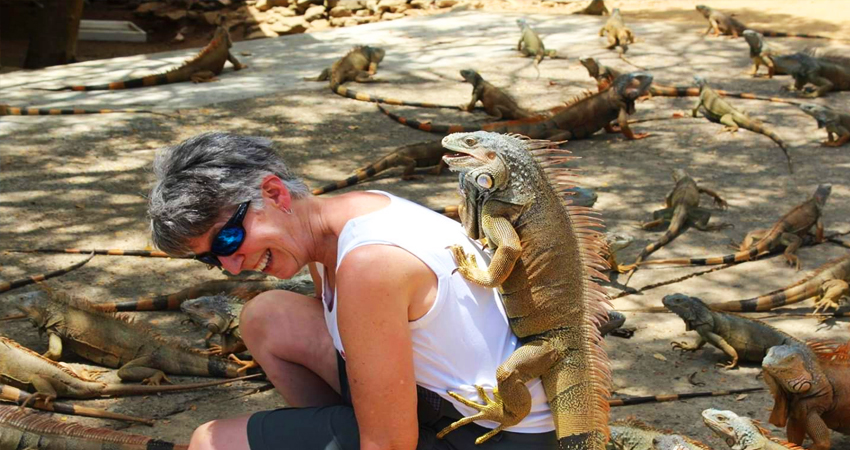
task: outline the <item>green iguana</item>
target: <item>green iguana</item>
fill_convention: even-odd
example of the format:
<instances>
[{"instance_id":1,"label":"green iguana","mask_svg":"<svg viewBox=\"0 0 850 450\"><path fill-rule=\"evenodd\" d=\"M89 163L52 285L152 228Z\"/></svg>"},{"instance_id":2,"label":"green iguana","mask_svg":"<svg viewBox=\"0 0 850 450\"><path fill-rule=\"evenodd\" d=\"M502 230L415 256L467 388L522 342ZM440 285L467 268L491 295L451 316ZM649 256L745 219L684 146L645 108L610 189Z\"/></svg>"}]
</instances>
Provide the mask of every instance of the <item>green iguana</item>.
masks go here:
<instances>
[{"instance_id":1,"label":"green iguana","mask_svg":"<svg viewBox=\"0 0 850 450\"><path fill-rule=\"evenodd\" d=\"M91 254L88 258L65 268L37 275L33 275L23 278L7 282L0 282L0 293L5 292L32 284L44 281L48 279L63 275L83 266L93 258L95 254Z\"/></svg>"},{"instance_id":2,"label":"green iguana","mask_svg":"<svg viewBox=\"0 0 850 450\"><path fill-rule=\"evenodd\" d=\"M53 360L59 360L65 348L82 357L105 366L118 369L117 375L124 381L138 381L155 385L168 381L166 374L194 376L206 376L235 378L239 376L244 365L218 357L205 355L202 351L168 342L152 329L137 323L123 315L100 312L92 310L88 301L70 297L64 294L36 291L21 296L14 306L25 314L39 331L49 336L49 349L43 356Z\"/></svg>"},{"instance_id":3,"label":"green iguana","mask_svg":"<svg viewBox=\"0 0 850 450\"><path fill-rule=\"evenodd\" d=\"M781 137L771 130L767 128L759 121L753 119L737 109L720 97L720 95L707 85L707 81L699 76L695 76L695 80L700 89L699 101L692 110L692 117L698 117L698 112L702 106L706 118L710 121L724 124L727 131L734 132L741 128L764 135L774 141L782 150L786 157L789 173L793 172L791 157L788 150L788 146Z\"/></svg>"},{"instance_id":4,"label":"green iguana","mask_svg":"<svg viewBox=\"0 0 850 450\"><path fill-rule=\"evenodd\" d=\"M604 5L604 0L591 0L590 4L586 7L578 11L573 12L572 14L595 15L610 15L608 8Z\"/></svg>"},{"instance_id":5,"label":"green iguana","mask_svg":"<svg viewBox=\"0 0 850 450\"><path fill-rule=\"evenodd\" d=\"M653 441L657 438L667 435L677 435L671 431L656 429L639 420L632 418L615 421L610 425L611 435L611 441L614 450L654 450ZM683 437L686 443L685 450L711 450L706 446L699 442L689 438Z\"/></svg>"},{"instance_id":6,"label":"green iguana","mask_svg":"<svg viewBox=\"0 0 850 450\"><path fill-rule=\"evenodd\" d=\"M757 422L747 417L739 416L735 412L713 409L706 409L701 414L705 425L723 439L732 450L805 450L801 447L787 442L780 441L771 437L769 431L764 428Z\"/></svg>"},{"instance_id":7,"label":"green iguana","mask_svg":"<svg viewBox=\"0 0 850 450\"><path fill-rule=\"evenodd\" d=\"M818 128L824 128L827 133L827 141L822 142L822 145L830 147L838 147L850 142L850 113L840 112L825 106L807 103L798 105L801 110L816 120Z\"/></svg>"},{"instance_id":8,"label":"green iguana","mask_svg":"<svg viewBox=\"0 0 850 450\"><path fill-rule=\"evenodd\" d=\"M404 167L401 179L406 180L417 179L414 173L416 169L429 167L434 168L429 172L437 176L441 173L444 166L441 158L446 152L439 141L428 141L408 145L401 147L372 163L356 170L354 175L344 179L313 190L312 195L319 195L352 186L371 178L384 171L394 167Z\"/></svg>"},{"instance_id":9,"label":"green iguana","mask_svg":"<svg viewBox=\"0 0 850 450\"><path fill-rule=\"evenodd\" d=\"M138 109L85 109L75 108L71 109L53 108L41 108L19 107L11 106L7 104L0 104L0 116L13 115L25 116L38 115L71 115L94 114L121 113L139 113L162 114L150 110Z\"/></svg>"},{"instance_id":10,"label":"green iguana","mask_svg":"<svg viewBox=\"0 0 850 450\"><path fill-rule=\"evenodd\" d=\"M232 44L230 35L226 27L219 25L210 43L200 51L200 53L180 66L161 74L98 85L71 85L50 89L39 88L39 90L60 91L67 90L78 91L115 90L154 86L190 81L195 83L217 81L216 76L221 73L226 62L230 62L237 71L248 67L240 63L230 51Z\"/></svg>"},{"instance_id":11,"label":"green iguana","mask_svg":"<svg viewBox=\"0 0 850 450\"><path fill-rule=\"evenodd\" d=\"M607 49L612 49L619 46L622 54L628 50L628 44L635 42L633 33L630 29L626 27L621 14L619 8L614 8L609 18L603 27L599 31L599 36L605 36L607 33L608 44Z\"/></svg>"},{"instance_id":12,"label":"green iguana","mask_svg":"<svg viewBox=\"0 0 850 450\"><path fill-rule=\"evenodd\" d=\"M0 449L31 450L38 449L51 450L55 449L76 450L188 450L188 445L180 445L150 437L102 428L94 428L71 422L60 422L43 413L33 413L12 405L0 405Z\"/></svg>"},{"instance_id":13,"label":"green iguana","mask_svg":"<svg viewBox=\"0 0 850 450\"><path fill-rule=\"evenodd\" d=\"M652 81L652 74L636 72L620 76L607 88L600 92L579 97L571 104L550 117L534 117L527 119L487 123L479 126L445 125L425 123L398 116L378 105L379 109L391 118L412 128L440 134L483 130L504 133L516 133L536 139L547 139L555 141L586 138L603 128L610 132L617 131L610 123L617 119L620 130L627 139L641 139L647 137L649 133L633 133L628 124L628 116L635 112L635 100L644 94Z\"/></svg>"},{"instance_id":14,"label":"green iguana","mask_svg":"<svg viewBox=\"0 0 850 450\"><path fill-rule=\"evenodd\" d=\"M837 56L820 56L807 54L803 51L785 57L791 74L794 79L794 83L788 86L783 86L783 90L794 91L800 96L810 98L815 98L823 96L832 91L850 91L850 58ZM813 85L813 87L806 86L809 84Z\"/></svg>"},{"instance_id":15,"label":"green iguana","mask_svg":"<svg viewBox=\"0 0 850 450\"><path fill-rule=\"evenodd\" d=\"M542 40L536 32L530 27L525 19L517 19L516 23L520 27L521 35L517 45L517 50L527 57L534 57L533 65L537 72L538 78L540 74L539 69L539 63L546 57L554 58L558 53L554 50L546 50Z\"/></svg>"},{"instance_id":16,"label":"green iguana","mask_svg":"<svg viewBox=\"0 0 850 450\"><path fill-rule=\"evenodd\" d=\"M682 258L642 261L639 265L716 265L737 263L753 260L759 256L770 252L781 246L785 247L784 256L789 264L795 266L798 271L801 267L800 258L795 254L803 243L803 239L815 228L815 241L819 243L824 241L823 209L831 192L831 184L822 184L817 187L812 197L795 207L784 215L769 229L759 229L749 232L741 244L737 253L714 257Z\"/></svg>"},{"instance_id":17,"label":"green iguana","mask_svg":"<svg viewBox=\"0 0 850 450\"><path fill-rule=\"evenodd\" d=\"M442 140L449 152L444 158L450 170L459 172L463 200L460 210L461 221L470 239L486 239L494 253L486 270L479 268L473 255L467 255L460 246L451 247L459 274L476 285L500 289L511 328L523 344L499 368L492 400L482 387L476 387L485 404L481 405L452 392L448 395L479 412L456 422L438 433L438 437L475 420L491 420L500 424L475 441L480 444L505 428L520 422L531 409L531 397L525 383L540 376L552 411L559 448L566 450L604 450L608 434L608 402L611 371L597 324L607 321L605 290L593 279L607 279L600 271L607 267L600 254L605 246L598 228L602 222L590 208L564 206L559 186L570 182L568 169L550 169L547 174L542 168L569 160L564 150L550 149L551 142L485 132L451 134Z\"/></svg>"},{"instance_id":18,"label":"green iguana","mask_svg":"<svg viewBox=\"0 0 850 450\"><path fill-rule=\"evenodd\" d=\"M669 435L663 435L653 438L652 443L652 450L689 450L691 445L695 445L688 442L684 436L680 435L671 434ZM709 447L703 447L707 449Z\"/></svg>"},{"instance_id":19,"label":"green iguana","mask_svg":"<svg viewBox=\"0 0 850 450\"><path fill-rule=\"evenodd\" d=\"M831 39L825 36L795 33L789 33L755 29L745 25L730 15L703 5L697 5L696 10L702 14L709 22L709 26L704 34L714 31L714 36L726 35L730 35L735 38L742 34L745 30L750 29L757 31L765 36L772 37L793 37L804 38Z\"/></svg>"},{"instance_id":20,"label":"green iguana","mask_svg":"<svg viewBox=\"0 0 850 450\"><path fill-rule=\"evenodd\" d=\"M606 233L605 236L606 250L607 248L606 259L611 270L621 273L623 272L617 260L616 255L617 252L630 246L634 240L633 236L620 233Z\"/></svg>"},{"instance_id":21,"label":"green iguana","mask_svg":"<svg viewBox=\"0 0 850 450\"><path fill-rule=\"evenodd\" d=\"M708 343L719 349L732 359L728 364L717 363L717 366L727 369L735 368L740 360L760 363L770 347L778 345L794 345L805 347L804 342L761 321L747 318L735 314L715 311L700 299L681 294L673 294L663 297L662 302L666 308L680 317L685 323L687 331L696 331L699 335L696 344L689 344L685 342L672 342L672 346L683 351L696 351Z\"/></svg>"},{"instance_id":22,"label":"green iguana","mask_svg":"<svg viewBox=\"0 0 850 450\"><path fill-rule=\"evenodd\" d=\"M180 309L189 316L190 320L208 331L206 339L211 354L227 355L248 350L241 337L239 326L242 304L238 302L238 298L223 294L216 295L205 296L189 300L181 304ZM221 345L210 345L209 341L213 335L220 335Z\"/></svg>"},{"instance_id":23,"label":"green iguana","mask_svg":"<svg viewBox=\"0 0 850 450\"><path fill-rule=\"evenodd\" d=\"M750 51L749 54L754 66L749 74L756 78L760 66L763 65L768 68L768 78L772 78L775 75L791 75L782 64L777 65L774 60L777 55L772 50L765 41L763 35L754 30L746 29L742 34L749 46Z\"/></svg>"},{"instance_id":24,"label":"green iguana","mask_svg":"<svg viewBox=\"0 0 850 450\"><path fill-rule=\"evenodd\" d=\"M827 450L831 448L830 429L850 435L850 402L846 397L850 392L850 356L847 345L839 346L828 343L810 343L811 351L793 346L777 346L770 349L763 362L764 380L775 399L769 422L778 427L786 427L787 440L800 446L807 435L813 442L809 450Z\"/></svg>"},{"instance_id":25,"label":"green iguana","mask_svg":"<svg viewBox=\"0 0 850 450\"><path fill-rule=\"evenodd\" d=\"M473 85L472 97L469 104L461 105L460 109L468 111L472 110L477 102L481 101L487 114L493 116L498 120L504 120L521 119L536 116L538 113L531 112L520 107L516 101L509 95L485 80L477 71L469 69L459 71L465 81Z\"/></svg>"},{"instance_id":26,"label":"green iguana","mask_svg":"<svg viewBox=\"0 0 850 450\"><path fill-rule=\"evenodd\" d=\"M154 420L142 418L112 412L102 409L86 407L62 402L52 402L48 403L35 397L34 395L9 385L4 384L0 384L0 400L14 403L19 405L41 410L54 412L62 414L117 420L140 423L150 426L154 426Z\"/></svg>"}]
</instances>

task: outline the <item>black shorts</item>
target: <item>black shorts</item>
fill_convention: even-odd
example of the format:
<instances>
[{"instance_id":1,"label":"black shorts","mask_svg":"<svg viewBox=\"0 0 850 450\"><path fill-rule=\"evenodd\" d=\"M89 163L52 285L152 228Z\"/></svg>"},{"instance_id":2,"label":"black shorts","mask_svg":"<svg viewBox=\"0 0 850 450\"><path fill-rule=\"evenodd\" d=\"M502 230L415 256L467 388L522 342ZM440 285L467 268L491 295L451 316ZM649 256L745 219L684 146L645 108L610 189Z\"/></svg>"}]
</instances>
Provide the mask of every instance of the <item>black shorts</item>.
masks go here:
<instances>
[{"instance_id":1,"label":"black shorts","mask_svg":"<svg viewBox=\"0 0 850 450\"><path fill-rule=\"evenodd\" d=\"M352 405L344 360L338 355L339 377L343 404L323 407L286 408L256 413L250 417L247 427L250 450L359 450L359 431ZM418 401L419 438L416 450L551 450L559 448L555 432L536 434L500 432L482 445L475 445L474 440L490 430L473 423L458 428L442 439L436 439L436 433L463 416L451 404L435 393L417 386Z\"/></svg>"}]
</instances>

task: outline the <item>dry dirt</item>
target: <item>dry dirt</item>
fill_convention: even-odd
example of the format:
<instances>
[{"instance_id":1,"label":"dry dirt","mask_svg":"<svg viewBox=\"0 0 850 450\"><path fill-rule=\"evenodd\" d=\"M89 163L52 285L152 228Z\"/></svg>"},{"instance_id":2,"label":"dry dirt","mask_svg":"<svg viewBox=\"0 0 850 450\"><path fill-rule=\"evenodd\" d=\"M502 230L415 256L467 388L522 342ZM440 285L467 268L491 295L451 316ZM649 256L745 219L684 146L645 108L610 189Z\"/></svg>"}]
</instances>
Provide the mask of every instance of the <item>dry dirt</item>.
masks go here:
<instances>
[{"instance_id":1,"label":"dry dirt","mask_svg":"<svg viewBox=\"0 0 850 450\"><path fill-rule=\"evenodd\" d=\"M295 170L313 187L338 179L396 147L433 137L388 121L371 105L335 96L322 84L296 81L334 59L351 43L326 40L318 61L306 71L294 62L276 74L281 80L275 94L258 85L270 60L304 61L314 47L295 47L289 38L278 38L247 52L248 72L224 71L220 85L153 88L143 93L48 94L32 104L111 103L167 106L173 116L121 115L74 117L3 117L0 123L0 237L4 247L148 248L145 196L152 179L150 168L156 149L211 129L265 136L274 141ZM713 220L733 223L736 228L713 233L689 229L653 257L726 254L730 240L739 241L751 229L769 227L780 215L809 196L819 182L834 184L825 219L827 234L850 232L847 148L821 148L825 135L808 116L788 105L738 100L732 102L773 127L792 144L797 170L789 176L779 150L768 138L745 131L724 134L720 126L688 115L694 99L653 99L639 104L636 118L669 117L676 111L689 117L636 124L634 130L652 132L652 137L631 143L620 135L602 133L566 146L582 159L574 164L585 175L581 184L595 190L609 229L634 235L636 242L619 255L627 263L661 233L639 230L636 225L649 219L672 185L669 175L672 168L686 167L698 182L721 193L729 201L729 211L717 211ZM505 2L486 12L470 11L401 21L390 33L375 23L361 28L395 36L376 41L388 47L388 58L378 71L383 82L354 88L375 94L454 104L468 101L469 86L458 81L457 70L471 65L496 85L507 87L526 107L547 109L594 86L575 58L588 53L622 69L630 69L593 36L605 19L554 14L561 9L515 3L535 13L528 18L549 44L569 59L543 61L539 80L526 59L517 58L511 49L516 40L515 11L495 11L510 4ZM629 49L629 60L650 70L662 84L688 84L694 74L708 75L715 87L775 96L788 78L754 79L742 73L750 66L744 41L701 37L705 24L688 1L622 2L625 18L641 40ZM617 395L648 395L762 386L757 365L747 364L731 372L714 367L726 358L712 347L684 356L669 348L672 340L694 340L675 315L627 312L629 326L638 328L633 339L607 338ZM616 285L610 287L616 309L629 310L659 305L664 294L683 292L712 302L752 297L803 278L778 256L706 273L704 268L640 269L629 284L642 292L624 296ZM184 442L203 421L284 405L283 400L261 383L246 383L189 394L91 401L85 403L159 419L155 428L81 419L86 422ZM186 260L98 256L83 268L47 283L51 287L102 301L172 292L205 280L225 278L223 274ZM658 427L669 428L702 440L717 450L727 447L701 424L698 412L709 407L732 410L766 422L772 401L763 391L742 398L722 397L613 409L614 419L634 415ZM739 11L741 20L789 31L808 31L846 37L847 9L838 1L773 2L763 1L714 1L713 7ZM358 188L386 190L433 207L455 203L456 178L449 174L406 182L395 171ZM0 277L6 281L63 267L84 258L79 255L29 255L1 253ZM771 314L766 321L802 338L848 339L847 318L820 324L813 318ZM244 99L217 102L214 95L198 108L171 110L181 94L220 89L239 79ZM201 345L202 333L180 322L179 314L138 314L165 333ZM846 253L847 248L830 243L800 249L805 272ZM47 346L25 322L0 322L0 333L42 352ZM443 122L484 122L483 116L451 112L394 108L406 115ZM802 39L775 39L773 46L790 52L811 45L843 45ZM838 92L815 102L850 111L850 95ZM20 85L9 83L9 75L0 76L0 97L23 98ZM0 303L0 317L13 312L14 296L7 294ZM833 434L833 448L850 447L849 437ZM696 388L687 381L692 372L705 386ZM88 80L85 66L74 72L77 80ZM463 65L445 62L463 55Z\"/></svg>"}]
</instances>

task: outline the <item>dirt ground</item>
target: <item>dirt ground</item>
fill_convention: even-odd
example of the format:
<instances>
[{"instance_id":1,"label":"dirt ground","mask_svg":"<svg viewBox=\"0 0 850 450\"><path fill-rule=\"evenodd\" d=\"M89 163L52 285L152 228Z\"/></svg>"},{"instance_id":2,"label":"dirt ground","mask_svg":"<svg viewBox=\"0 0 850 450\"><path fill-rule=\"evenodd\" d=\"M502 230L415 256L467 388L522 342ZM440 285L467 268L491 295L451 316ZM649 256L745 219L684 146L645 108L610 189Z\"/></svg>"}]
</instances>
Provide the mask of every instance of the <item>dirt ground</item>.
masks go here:
<instances>
[{"instance_id":1,"label":"dirt ground","mask_svg":"<svg viewBox=\"0 0 850 450\"><path fill-rule=\"evenodd\" d=\"M0 75L0 99L38 105L156 106L172 116L122 114L72 117L3 117L0 121L0 240L4 248L64 247L137 249L150 247L145 198L152 180L151 165L156 150L201 132L219 130L262 136L273 140L294 169L313 187L336 180L399 146L435 138L387 120L372 105L336 96L322 83L303 82L299 79L328 64L355 41L382 43L388 54L378 73L381 82L352 88L379 95L454 104L468 101L470 87L460 82L456 70L474 66L488 80L511 91L526 107L546 110L594 86L576 57L590 54L619 69L632 70L594 36L605 18L563 15L568 6L548 7L506 1L478 10L431 16L357 27L364 39L352 38L352 30L329 30L308 45L304 38L286 37L237 45L237 55L252 68L238 73L226 68L219 83L107 93L38 93L23 89L22 78L36 80L57 70ZM581 159L572 164L584 174L580 184L594 190L609 230L634 235L635 243L618 254L622 262L632 262L641 249L662 234L635 228L657 209L672 186L670 169L685 167L699 183L720 193L729 203L728 211L716 211L711 221L732 223L734 228L712 233L690 229L652 256L658 258L724 254L751 229L770 227L778 217L812 194L818 182L834 185L824 218L827 234L850 232L847 148L820 147L826 136L809 117L790 105L740 100L731 102L770 125L791 144L796 170L789 176L779 148L765 137L742 130L731 135L703 118L689 117L695 99L654 98L638 104L635 118L663 118L633 125L635 131L653 133L648 139L627 142L622 135L602 133L566 144ZM789 268L780 255L713 271L702 268L641 269L628 284L639 293L628 295L615 283L609 287L615 309L625 311L635 335L632 339L607 338L617 396L650 395L762 386L757 364L729 371L714 367L726 357L712 346L685 356L670 348L671 340L695 340L675 315L628 311L659 305L662 296L679 291L712 302L752 297L791 284L828 260L845 255L848 250L831 242L799 250L804 272ZM776 96L788 77L754 79L743 73L750 67L745 41L701 36L706 26L689 1L623 1L621 10L641 41L629 47L629 60L651 71L660 83L685 85L702 73L718 88ZM285 402L263 383L243 383L186 394L89 401L84 404L158 419L154 428L88 419L70 419L187 443L193 428L208 420L282 406ZM99 302L173 292L205 280L227 278L224 274L188 260L97 256L83 268L46 284ZM767 422L772 401L765 391L741 397L719 397L612 409L613 419L634 415L655 426L696 437L717 450L727 447L698 420L705 408L728 409ZM840 1L716 1L711 6L738 12L740 20L785 31L812 32L847 38L847 10ZM449 174L402 182L394 171L355 189L382 189L435 208L457 202L455 177ZM548 44L568 59L545 60L538 79L528 60L515 56L517 13L507 7L519 4ZM85 257L80 255L28 255L4 252L0 254L0 278L7 281L64 267ZM802 338L848 339L847 318L819 324L815 318L761 313L770 324ZM183 323L177 313L136 314L169 335L200 346L203 333ZM404 115L441 122L484 123L483 114L392 107ZM42 352L47 344L25 322L0 322L0 334ZM102 81L115 76L97 65L70 66L67 82ZM848 48L841 42L774 38L770 45L791 52L813 44ZM850 111L850 94L840 92L814 102ZM6 294L0 302L0 317L13 313L14 294ZM849 437L833 433L833 449L850 447ZM812 311L809 301L788 309L794 313ZM91 368L72 358L74 368ZM701 388L687 380L693 373ZM683 113L687 118L671 119L673 113Z\"/></svg>"}]
</instances>

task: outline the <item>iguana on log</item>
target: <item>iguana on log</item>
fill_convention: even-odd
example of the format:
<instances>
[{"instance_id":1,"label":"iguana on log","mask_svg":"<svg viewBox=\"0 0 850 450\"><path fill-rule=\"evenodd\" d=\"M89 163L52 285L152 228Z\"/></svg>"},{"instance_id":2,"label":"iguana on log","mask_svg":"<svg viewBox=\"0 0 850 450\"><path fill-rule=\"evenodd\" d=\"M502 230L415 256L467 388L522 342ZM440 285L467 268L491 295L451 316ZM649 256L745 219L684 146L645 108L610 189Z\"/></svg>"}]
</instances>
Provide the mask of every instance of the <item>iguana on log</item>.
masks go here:
<instances>
[{"instance_id":1,"label":"iguana on log","mask_svg":"<svg viewBox=\"0 0 850 450\"><path fill-rule=\"evenodd\" d=\"M770 432L748 417L740 416L733 412L714 409L706 409L701 414L705 425L723 439L732 450L805 450L796 444L781 441L770 436Z\"/></svg>"},{"instance_id":2,"label":"iguana on log","mask_svg":"<svg viewBox=\"0 0 850 450\"><path fill-rule=\"evenodd\" d=\"M753 77L757 76L758 70L761 65L767 66L768 71L768 78L772 78L775 75L789 75L790 73L781 65L778 66L774 61L775 54L765 41L763 36L759 32L749 29L745 29L742 34L749 46L750 51L749 53L750 57L753 62L753 67L750 73Z\"/></svg>"},{"instance_id":3,"label":"iguana on log","mask_svg":"<svg viewBox=\"0 0 850 450\"><path fill-rule=\"evenodd\" d=\"M0 250L0 252L13 253L43 253L56 254L60 253L69 254L87 254L117 256L132 256L179 259L184 258L189 259L193 256L171 256L163 252L155 250L108 249L80 249L70 248L66 249L58 248L38 248L34 249L10 249Z\"/></svg>"},{"instance_id":4,"label":"iguana on log","mask_svg":"<svg viewBox=\"0 0 850 450\"><path fill-rule=\"evenodd\" d=\"M818 342L810 343L811 351L791 346L779 346L771 348L763 361L764 379L775 399L769 422L778 427L786 427L787 440L800 446L807 435L813 442L809 450L827 450L831 449L830 436L830 429L846 434L850 434L850 402L845 398L850 392L850 363L847 345L841 346Z\"/></svg>"},{"instance_id":5,"label":"iguana on log","mask_svg":"<svg viewBox=\"0 0 850 450\"><path fill-rule=\"evenodd\" d=\"M573 12L572 14L595 15L610 15L608 8L604 5L604 0L591 0L591 3L586 7L578 11Z\"/></svg>"},{"instance_id":6,"label":"iguana on log","mask_svg":"<svg viewBox=\"0 0 850 450\"><path fill-rule=\"evenodd\" d=\"M446 152L439 140L416 143L404 146L397 149L378 160L366 166L356 170L354 175L347 178L313 190L312 195L319 195L352 186L371 178L384 171L394 167L403 167L402 180L409 180L418 178L413 172L418 168L433 167L431 174L440 175L444 166L442 157Z\"/></svg>"},{"instance_id":7,"label":"iguana on log","mask_svg":"<svg viewBox=\"0 0 850 450\"><path fill-rule=\"evenodd\" d=\"M200 51L200 53L180 66L161 74L154 75L133 79L97 85L73 85L50 89L39 88L39 90L60 91L67 90L78 91L115 90L154 86L189 81L196 83L216 81L216 76L221 73L226 62L230 62L237 71L248 67L240 63L230 51L232 44L230 35L226 27L219 25L210 43Z\"/></svg>"},{"instance_id":8,"label":"iguana on log","mask_svg":"<svg viewBox=\"0 0 850 450\"><path fill-rule=\"evenodd\" d=\"M162 114L150 110L140 109L85 109L75 108L71 109L53 108L41 108L17 107L6 104L0 104L0 116L13 115L25 116L36 115L72 115L95 114L122 113L139 113Z\"/></svg>"},{"instance_id":9,"label":"iguana on log","mask_svg":"<svg viewBox=\"0 0 850 450\"><path fill-rule=\"evenodd\" d=\"M741 128L764 135L774 141L782 150L786 157L789 173L793 172L791 157L788 151L788 146L783 139L773 131L765 127L761 122L751 118L731 105L723 99L709 86L704 78L696 76L695 80L700 89L699 101L692 110L692 117L698 117L698 112L702 106L706 118L710 121L724 124L727 131L734 132Z\"/></svg>"},{"instance_id":10,"label":"iguana on log","mask_svg":"<svg viewBox=\"0 0 850 450\"><path fill-rule=\"evenodd\" d=\"M612 49L619 46L622 54L628 50L628 44L634 43L634 36L631 30L626 27L621 14L619 8L614 8L609 18L603 27L599 31L599 36L605 36L607 33L608 44L607 49Z\"/></svg>"},{"instance_id":11,"label":"iguana on log","mask_svg":"<svg viewBox=\"0 0 850 450\"><path fill-rule=\"evenodd\" d=\"M714 257L682 258L642 261L639 265L716 265L737 263L752 260L781 246L785 246L784 256L788 263L800 270L801 264L796 252L803 243L803 239L815 227L815 239L818 243L824 241L823 209L831 192L831 185L823 184L818 186L811 197L785 214L769 229L757 229L748 233L741 244L737 253Z\"/></svg>"},{"instance_id":12,"label":"iguana on log","mask_svg":"<svg viewBox=\"0 0 850 450\"><path fill-rule=\"evenodd\" d=\"M91 254L88 258L65 268L45 273L26 277L8 282L0 282L0 293L5 292L56 277L63 275L83 266L93 258L95 254Z\"/></svg>"},{"instance_id":13,"label":"iguana on log","mask_svg":"<svg viewBox=\"0 0 850 450\"><path fill-rule=\"evenodd\" d=\"M850 91L850 58L835 56L813 56L804 52L799 52L785 57L788 61L789 70L794 79L794 83L789 86L783 86L783 90L794 91L802 97L813 98L821 97L832 91ZM812 84L815 88L808 88L808 84Z\"/></svg>"},{"instance_id":14,"label":"iguana on log","mask_svg":"<svg viewBox=\"0 0 850 450\"><path fill-rule=\"evenodd\" d=\"M168 380L165 374L237 378L245 365L217 357L205 355L202 351L186 347L167 341L149 327L136 323L126 316L95 311L90 309L90 303L82 299L73 298L61 293L51 293L36 291L21 296L14 306L26 315L41 333L47 333L49 337L49 349L43 356L53 360L59 360L65 348L82 357L105 366L118 369L117 375L124 381L142 381L146 384L156 385Z\"/></svg>"},{"instance_id":15,"label":"iguana on log","mask_svg":"<svg viewBox=\"0 0 850 450\"><path fill-rule=\"evenodd\" d=\"M671 431L656 429L639 420L632 418L615 421L610 425L611 435L611 441L615 449L620 450L654 450L653 443L654 439L667 435L677 435ZM687 444L686 450L710 450L706 445L689 438L683 437Z\"/></svg>"},{"instance_id":16,"label":"iguana on log","mask_svg":"<svg viewBox=\"0 0 850 450\"><path fill-rule=\"evenodd\" d=\"M751 29L757 31L765 36L772 37L793 37L804 38L829 39L829 37L798 33L792 33L778 32L767 30L754 29L743 24L732 16L704 5L697 5L696 10L702 14L709 22L709 26L704 34L714 31L714 36L726 35L730 35L735 39L744 32L744 30Z\"/></svg>"},{"instance_id":17,"label":"iguana on log","mask_svg":"<svg viewBox=\"0 0 850 450\"><path fill-rule=\"evenodd\" d=\"M470 239L486 238L494 253L487 269L478 268L473 255L467 255L459 245L451 247L459 275L475 284L500 290L511 328L523 344L499 367L493 399L480 387L476 388L486 404L480 405L455 393L448 393L454 398L479 412L456 422L438 433L438 437L475 420L491 420L500 424L475 441L480 444L505 428L520 422L530 411L531 399L526 382L540 376L552 411L560 449L604 450L608 434L608 401L611 371L597 326L607 320L605 291L593 279L607 279L600 271L607 267L600 253L604 246L597 228L602 224L591 209L564 205L555 185L569 183L568 169L551 169L547 174L542 167L567 161L566 151L549 149L551 142L485 132L451 134L442 140L449 152L444 158L450 170L460 172L461 191L464 198L460 210L461 221Z\"/></svg>"},{"instance_id":18,"label":"iguana on log","mask_svg":"<svg viewBox=\"0 0 850 450\"><path fill-rule=\"evenodd\" d=\"M609 406L613 407L628 406L649 403L658 403L685 400L695 398L724 396L755 392L764 390L766 388L760 387L754 388L747 388L731 390L706 392L694 392L678 394L666 394L654 396L648 396L621 398L609 400Z\"/></svg>"},{"instance_id":19,"label":"iguana on log","mask_svg":"<svg viewBox=\"0 0 850 450\"><path fill-rule=\"evenodd\" d=\"M717 366L727 369L734 369L740 360L760 363L770 347L781 345L794 345L805 347L804 342L761 321L747 318L739 315L712 310L710 306L698 298L680 294L674 294L663 297L662 302L666 308L680 317L685 323L687 331L696 331L699 335L695 345L684 342L672 342L672 347L684 351L696 351L708 343L719 349L732 359L728 364L717 363Z\"/></svg>"},{"instance_id":20,"label":"iguana on log","mask_svg":"<svg viewBox=\"0 0 850 450\"><path fill-rule=\"evenodd\" d=\"M142 418L112 412L102 409L86 407L62 402L46 402L29 393L5 384L0 384L0 399L8 402L12 402L21 406L26 406L31 408L63 414L125 421L130 422L141 423L150 426L154 426L154 420Z\"/></svg>"},{"instance_id":21,"label":"iguana on log","mask_svg":"<svg viewBox=\"0 0 850 450\"><path fill-rule=\"evenodd\" d=\"M93 428L70 422L61 422L41 413L33 413L12 405L0 405L0 449L20 449L24 450L39 449L50 450L54 449L117 450L188 450L188 445L180 445L150 437L102 428Z\"/></svg>"},{"instance_id":22,"label":"iguana on log","mask_svg":"<svg viewBox=\"0 0 850 450\"><path fill-rule=\"evenodd\" d=\"M481 76L477 71L469 69L459 71L465 81L473 85L472 98L468 105L462 105L460 109L468 111L472 110L477 102L481 101L487 114L493 116L498 120L504 120L521 119L535 116L539 114L531 112L520 107L516 101L509 95L485 80Z\"/></svg>"},{"instance_id":23,"label":"iguana on log","mask_svg":"<svg viewBox=\"0 0 850 450\"><path fill-rule=\"evenodd\" d=\"M517 45L517 50L527 57L534 57L533 65L537 72L538 78L540 74L539 69L539 63L546 57L554 58L557 53L555 50L546 50L542 40L536 32L530 27L525 19L517 19L516 23L520 27L521 35Z\"/></svg>"},{"instance_id":24,"label":"iguana on log","mask_svg":"<svg viewBox=\"0 0 850 450\"><path fill-rule=\"evenodd\" d=\"M646 246L641 252L634 263L627 267L619 268L630 272L623 284L627 284L631 276L645 258L671 241L682 232L686 225L691 224L701 231L714 231L726 228L732 225L724 223L712 225L708 223L711 217L711 211L699 207L701 194L705 194L711 196L718 207L724 209L728 207L726 202L715 191L701 187L682 169L675 169L672 173L672 178L676 184L666 197L665 208L653 212L653 221L641 224L642 229L651 229L669 221L668 229L657 241Z\"/></svg>"},{"instance_id":25,"label":"iguana on log","mask_svg":"<svg viewBox=\"0 0 850 450\"><path fill-rule=\"evenodd\" d=\"M652 75L645 73L636 72L619 77L606 89L601 92L580 97L576 101L549 118L537 117L519 120L487 123L479 126L447 125L424 123L401 117L389 112L378 105L380 110L394 120L413 128L425 131L442 134L483 130L504 133L516 133L536 139L547 139L555 141L586 138L602 129L614 132L611 122L616 119L619 124L620 130L627 139L641 139L648 136L648 133L635 133L628 127L628 115L635 112L635 100L645 93L652 80Z\"/></svg>"},{"instance_id":26,"label":"iguana on log","mask_svg":"<svg viewBox=\"0 0 850 450\"><path fill-rule=\"evenodd\" d=\"M838 147L850 142L850 113L840 112L825 106L807 103L798 105L801 110L816 120L818 128L824 128L827 133L828 140L823 142L822 145L830 147Z\"/></svg>"}]
</instances>

